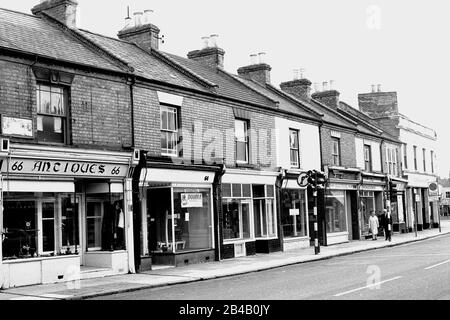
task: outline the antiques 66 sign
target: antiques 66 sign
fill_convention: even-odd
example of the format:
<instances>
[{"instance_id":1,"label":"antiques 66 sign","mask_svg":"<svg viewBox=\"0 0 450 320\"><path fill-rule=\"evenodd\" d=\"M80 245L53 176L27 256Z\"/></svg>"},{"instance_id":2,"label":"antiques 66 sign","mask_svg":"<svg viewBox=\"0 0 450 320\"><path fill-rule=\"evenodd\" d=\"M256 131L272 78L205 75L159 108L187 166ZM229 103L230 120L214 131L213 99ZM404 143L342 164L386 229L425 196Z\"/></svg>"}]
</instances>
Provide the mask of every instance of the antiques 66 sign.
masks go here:
<instances>
[{"instance_id":1,"label":"antiques 66 sign","mask_svg":"<svg viewBox=\"0 0 450 320\"><path fill-rule=\"evenodd\" d=\"M101 163L91 162L82 162L46 160L20 159L13 159L9 161L9 168L6 160L2 159L0 161L1 173L19 174L50 175L98 177L125 177L127 173L128 167L127 165L121 165Z\"/></svg>"}]
</instances>

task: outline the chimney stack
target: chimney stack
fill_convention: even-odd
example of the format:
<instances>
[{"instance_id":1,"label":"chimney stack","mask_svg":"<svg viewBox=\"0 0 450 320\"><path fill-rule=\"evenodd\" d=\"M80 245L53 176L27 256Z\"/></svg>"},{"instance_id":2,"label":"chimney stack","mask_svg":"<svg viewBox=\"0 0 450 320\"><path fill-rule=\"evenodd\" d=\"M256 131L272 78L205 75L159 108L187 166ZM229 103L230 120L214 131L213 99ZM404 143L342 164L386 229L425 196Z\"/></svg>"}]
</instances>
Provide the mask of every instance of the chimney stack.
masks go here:
<instances>
[{"instance_id":1,"label":"chimney stack","mask_svg":"<svg viewBox=\"0 0 450 320\"><path fill-rule=\"evenodd\" d=\"M237 70L238 74L242 77L259 83L264 85L271 82L270 73L272 69L271 66L266 63L265 60L266 53L260 52L258 55L254 54L250 55L251 63L250 65L242 67ZM258 56L258 63L256 63L256 56Z\"/></svg>"},{"instance_id":2,"label":"chimney stack","mask_svg":"<svg viewBox=\"0 0 450 320\"><path fill-rule=\"evenodd\" d=\"M324 104L334 109L338 109L340 101L339 96L340 98L340 93L332 87L334 87L334 80L330 80L330 86L327 81L323 82L323 90L321 91L316 91L313 95L312 93L312 98L319 101Z\"/></svg>"},{"instance_id":3,"label":"chimney stack","mask_svg":"<svg viewBox=\"0 0 450 320\"><path fill-rule=\"evenodd\" d=\"M291 81L281 83L280 86L281 90L298 98L308 101L311 99L311 87L312 83L308 79L304 78L305 69L301 68L302 69L294 69L294 79Z\"/></svg>"},{"instance_id":4,"label":"chimney stack","mask_svg":"<svg viewBox=\"0 0 450 320\"><path fill-rule=\"evenodd\" d=\"M45 13L65 24L69 28L77 28L77 12L78 2L74 0L46 0L42 1L31 9L33 15L40 15L41 13Z\"/></svg>"},{"instance_id":5,"label":"chimney stack","mask_svg":"<svg viewBox=\"0 0 450 320\"><path fill-rule=\"evenodd\" d=\"M217 34L213 34L208 37L202 37L202 42L203 46L201 50L195 50L188 53L188 58L199 62L208 67L213 68L224 68L224 59L225 51L218 46L218 40L219 36Z\"/></svg>"},{"instance_id":6,"label":"chimney stack","mask_svg":"<svg viewBox=\"0 0 450 320\"><path fill-rule=\"evenodd\" d=\"M358 95L359 108L361 112L363 112L372 117L376 119L381 118L389 117L398 115L398 105L397 92L383 92L380 84L376 85L372 85L372 92Z\"/></svg>"},{"instance_id":7,"label":"chimney stack","mask_svg":"<svg viewBox=\"0 0 450 320\"><path fill-rule=\"evenodd\" d=\"M131 19L128 13L128 17L125 20L125 28L118 32L118 37L119 39L134 43L143 49L149 51L154 50L152 49L159 50L159 37L160 29L156 26L151 23L152 15L154 10L146 10L143 12L134 12L134 23L131 23Z\"/></svg>"}]
</instances>

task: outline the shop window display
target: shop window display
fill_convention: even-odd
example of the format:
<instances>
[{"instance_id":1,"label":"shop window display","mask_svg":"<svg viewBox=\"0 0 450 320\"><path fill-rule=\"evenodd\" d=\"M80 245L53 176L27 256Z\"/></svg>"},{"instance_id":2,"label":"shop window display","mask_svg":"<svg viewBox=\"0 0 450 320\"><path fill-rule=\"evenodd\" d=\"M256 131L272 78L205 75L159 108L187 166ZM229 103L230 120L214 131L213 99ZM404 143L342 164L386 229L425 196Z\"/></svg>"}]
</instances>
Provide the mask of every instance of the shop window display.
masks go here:
<instances>
[{"instance_id":1,"label":"shop window display","mask_svg":"<svg viewBox=\"0 0 450 320\"><path fill-rule=\"evenodd\" d=\"M268 185L252 185L253 197L253 206L254 222L255 238L277 237L276 224L276 212L274 208L274 186Z\"/></svg>"},{"instance_id":2,"label":"shop window display","mask_svg":"<svg viewBox=\"0 0 450 320\"><path fill-rule=\"evenodd\" d=\"M369 191L365 191L360 193L360 203L362 223L362 227L361 229L363 234L368 234L369 232L369 218L372 210L376 212L375 201L374 192Z\"/></svg>"},{"instance_id":3,"label":"shop window display","mask_svg":"<svg viewBox=\"0 0 450 320\"><path fill-rule=\"evenodd\" d=\"M326 196L326 227L327 233L333 233L346 232L347 230L346 206L345 201L345 191L328 191L328 193Z\"/></svg>"},{"instance_id":4,"label":"shop window display","mask_svg":"<svg viewBox=\"0 0 450 320\"><path fill-rule=\"evenodd\" d=\"M251 198L251 184L223 184L222 188L223 204L222 208L223 216L223 234L224 240L228 240L247 239L251 238L250 218Z\"/></svg>"}]
</instances>

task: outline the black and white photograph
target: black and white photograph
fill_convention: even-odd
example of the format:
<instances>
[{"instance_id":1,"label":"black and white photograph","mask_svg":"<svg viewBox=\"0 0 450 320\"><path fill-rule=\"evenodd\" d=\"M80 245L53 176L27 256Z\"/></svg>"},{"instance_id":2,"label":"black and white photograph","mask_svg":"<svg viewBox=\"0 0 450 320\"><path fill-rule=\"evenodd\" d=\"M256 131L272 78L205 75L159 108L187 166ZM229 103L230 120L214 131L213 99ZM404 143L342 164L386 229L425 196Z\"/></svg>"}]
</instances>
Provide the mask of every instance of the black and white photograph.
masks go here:
<instances>
[{"instance_id":1,"label":"black and white photograph","mask_svg":"<svg viewBox=\"0 0 450 320\"><path fill-rule=\"evenodd\" d=\"M308 1L206 0L0 0L0 303L7 305L13 301L145 301L155 309L168 301L166 317L177 319L268 319L278 314L277 302L411 301L450 301L450 139L448 95L450 86L449 3L445 1L329 0Z\"/></svg>"}]
</instances>

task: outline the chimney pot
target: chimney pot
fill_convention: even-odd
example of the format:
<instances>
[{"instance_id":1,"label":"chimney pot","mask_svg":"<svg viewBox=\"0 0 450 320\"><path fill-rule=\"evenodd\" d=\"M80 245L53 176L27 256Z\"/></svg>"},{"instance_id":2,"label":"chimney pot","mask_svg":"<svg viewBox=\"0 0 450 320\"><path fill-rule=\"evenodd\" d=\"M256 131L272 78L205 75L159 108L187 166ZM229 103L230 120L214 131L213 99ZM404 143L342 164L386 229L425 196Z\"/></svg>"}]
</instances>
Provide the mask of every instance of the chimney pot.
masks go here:
<instances>
[{"instance_id":1,"label":"chimney pot","mask_svg":"<svg viewBox=\"0 0 450 320\"><path fill-rule=\"evenodd\" d=\"M296 69L294 69L293 72L293 80L298 80L299 78L300 70Z\"/></svg>"},{"instance_id":2,"label":"chimney pot","mask_svg":"<svg viewBox=\"0 0 450 320\"><path fill-rule=\"evenodd\" d=\"M376 85L372 84L372 93L375 93L376 91Z\"/></svg>"},{"instance_id":3,"label":"chimney pot","mask_svg":"<svg viewBox=\"0 0 450 320\"><path fill-rule=\"evenodd\" d=\"M330 80L329 85L329 90L334 90L334 80Z\"/></svg>"},{"instance_id":4,"label":"chimney pot","mask_svg":"<svg viewBox=\"0 0 450 320\"><path fill-rule=\"evenodd\" d=\"M153 16L153 13L154 11L150 9L146 9L148 10L144 10L143 19L143 23L146 24L150 24Z\"/></svg>"},{"instance_id":5,"label":"chimney pot","mask_svg":"<svg viewBox=\"0 0 450 320\"><path fill-rule=\"evenodd\" d=\"M257 54L251 54L250 57L250 61L251 65L253 65L257 64Z\"/></svg>"},{"instance_id":6,"label":"chimney pot","mask_svg":"<svg viewBox=\"0 0 450 320\"><path fill-rule=\"evenodd\" d=\"M209 47L209 37L207 36L205 36L201 38L202 40L202 49L205 49Z\"/></svg>"},{"instance_id":7,"label":"chimney pot","mask_svg":"<svg viewBox=\"0 0 450 320\"><path fill-rule=\"evenodd\" d=\"M323 82L323 91L328 91L328 82Z\"/></svg>"},{"instance_id":8,"label":"chimney pot","mask_svg":"<svg viewBox=\"0 0 450 320\"><path fill-rule=\"evenodd\" d=\"M136 12L134 13L135 21L135 27L140 27L142 24L142 20L143 12Z\"/></svg>"},{"instance_id":9,"label":"chimney pot","mask_svg":"<svg viewBox=\"0 0 450 320\"><path fill-rule=\"evenodd\" d=\"M217 48L218 46L218 37L220 37L216 34L212 34L214 35L210 35L210 46L214 48Z\"/></svg>"},{"instance_id":10,"label":"chimney pot","mask_svg":"<svg viewBox=\"0 0 450 320\"><path fill-rule=\"evenodd\" d=\"M264 52L260 52L258 55L259 59L259 63L261 64L266 63L265 61L265 57L266 53Z\"/></svg>"},{"instance_id":11,"label":"chimney pot","mask_svg":"<svg viewBox=\"0 0 450 320\"><path fill-rule=\"evenodd\" d=\"M382 92L381 89L381 84L378 84L378 92Z\"/></svg>"}]
</instances>

